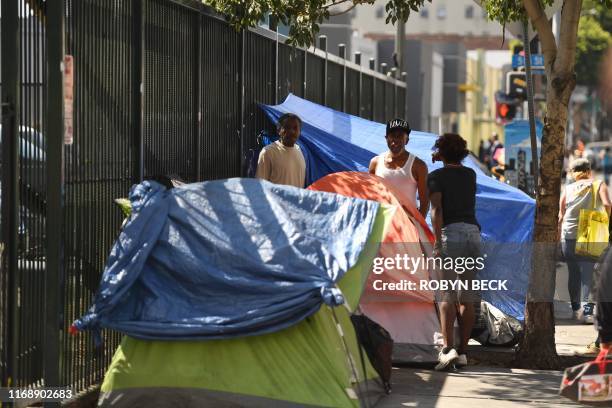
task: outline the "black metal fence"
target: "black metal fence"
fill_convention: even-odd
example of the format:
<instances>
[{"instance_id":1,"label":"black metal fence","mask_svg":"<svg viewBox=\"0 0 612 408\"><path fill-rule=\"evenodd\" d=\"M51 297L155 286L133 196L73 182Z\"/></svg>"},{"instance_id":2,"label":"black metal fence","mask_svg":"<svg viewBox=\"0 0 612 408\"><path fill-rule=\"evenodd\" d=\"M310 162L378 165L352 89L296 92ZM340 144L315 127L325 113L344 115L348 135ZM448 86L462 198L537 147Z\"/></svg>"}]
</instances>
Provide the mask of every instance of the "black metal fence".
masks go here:
<instances>
[{"instance_id":1,"label":"black metal fence","mask_svg":"<svg viewBox=\"0 0 612 408\"><path fill-rule=\"evenodd\" d=\"M257 103L278 103L289 93L379 122L404 113L405 84L319 49L304 50L290 47L274 32L261 28L238 33L198 2L159 0L18 0L2 2L1 40L2 97L1 168L0 317L0 366L3 386L68 385L79 391L99 382L121 337L117 333L105 332L103 347L97 349L90 334L68 335L68 325L91 305L104 263L123 218L113 199L126 196L131 185L147 177L170 173L192 181L241 176L244 153L256 145L256 133L269 126ZM71 93L64 87L65 55L72 56L74 65L73 121L65 122L64 97ZM73 132L66 132L72 122Z\"/></svg>"}]
</instances>

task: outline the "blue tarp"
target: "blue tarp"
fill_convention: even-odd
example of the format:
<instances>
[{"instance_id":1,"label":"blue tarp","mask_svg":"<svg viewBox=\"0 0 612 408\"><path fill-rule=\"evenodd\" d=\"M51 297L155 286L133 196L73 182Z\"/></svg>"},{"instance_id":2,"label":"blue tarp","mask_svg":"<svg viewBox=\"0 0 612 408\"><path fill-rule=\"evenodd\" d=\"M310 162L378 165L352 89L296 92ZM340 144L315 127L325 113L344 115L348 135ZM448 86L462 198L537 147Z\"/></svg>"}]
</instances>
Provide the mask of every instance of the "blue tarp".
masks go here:
<instances>
[{"instance_id":1,"label":"blue tarp","mask_svg":"<svg viewBox=\"0 0 612 408\"><path fill-rule=\"evenodd\" d=\"M485 252L487 256L486 269L479 275L479 279L507 279L509 291L485 292L483 297L502 311L521 320L523 319L524 303L529 279L531 246L535 208L534 200L521 191L485 175L469 156L463 163L477 172L477 218L481 225ZM307 164L307 185L330 173L341 171L367 171L370 160L376 155L388 150L385 139L385 125L350 115L289 95L282 104L274 106L261 105L269 118L276 123L283 113L296 113L303 121L302 134L298 142L303 150ZM442 166L438 163L432 164L431 155L436 136L428 133L412 131L407 149L425 162L430 172Z\"/></svg>"},{"instance_id":2,"label":"blue tarp","mask_svg":"<svg viewBox=\"0 0 612 408\"><path fill-rule=\"evenodd\" d=\"M322 303L337 305L344 301L335 284L356 262L371 232L379 204L374 202L273 184L256 179L230 179L185 185L168 191L158 183L146 181L133 187L130 196L133 212L111 251L94 304L88 313L73 324L78 329L111 328L135 337L145 339L216 339L273 332L292 325L316 312Z\"/></svg>"}]
</instances>

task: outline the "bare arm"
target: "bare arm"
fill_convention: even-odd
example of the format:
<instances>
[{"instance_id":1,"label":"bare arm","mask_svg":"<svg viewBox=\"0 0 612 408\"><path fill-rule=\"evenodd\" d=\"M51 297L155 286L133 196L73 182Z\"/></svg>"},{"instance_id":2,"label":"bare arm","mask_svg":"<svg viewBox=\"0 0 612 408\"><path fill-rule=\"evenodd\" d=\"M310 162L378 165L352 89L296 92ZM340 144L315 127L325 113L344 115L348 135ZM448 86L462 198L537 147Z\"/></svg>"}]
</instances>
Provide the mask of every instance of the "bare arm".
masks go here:
<instances>
[{"instance_id":1,"label":"bare arm","mask_svg":"<svg viewBox=\"0 0 612 408\"><path fill-rule=\"evenodd\" d=\"M443 221L442 200L442 193L437 192L430 195L429 197L431 204L431 220L436 242L436 246L438 247L441 245L441 241Z\"/></svg>"},{"instance_id":2,"label":"bare arm","mask_svg":"<svg viewBox=\"0 0 612 408\"><path fill-rule=\"evenodd\" d=\"M565 212L566 208L566 197L565 190L560 197L559 212L559 223L561 223L564 217Z\"/></svg>"},{"instance_id":3,"label":"bare arm","mask_svg":"<svg viewBox=\"0 0 612 408\"><path fill-rule=\"evenodd\" d=\"M561 195L559 208L558 225L558 229L557 233L558 233L557 239L560 240L561 234L561 228L566 208L566 199L565 190Z\"/></svg>"},{"instance_id":4,"label":"bare arm","mask_svg":"<svg viewBox=\"0 0 612 408\"><path fill-rule=\"evenodd\" d=\"M371 159L368 170L370 174L375 174L377 163L377 156L375 156L375 157Z\"/></svg>"},{"instance_id":5,"label":"bare arm","mask_svg":"<svg viewBox=\"0 0 612 408\"><path fill-rule=\"evenodd\" d=\"M417 183L419 202L420 205L418 210L425 219L429 210L430 201L429 194L427 186L427 180L428 170L426 165L421 159L415 159L414 165L412 169L413 177L416 179Z\"/></svg>"},{"instance_id":6,"label":"bare arm","mask_svg":"<svg viewBox=\"0 0 612 408\"><path fill-rule=\"evenodd\" d=\"M599 190L599 194L606 211L609 216L611 213L612 205L608 192L608 188L606 184L602 182Z\"/></svg>"},{"instance_id":7,"label":"bare arm","mask_svg":"<svg viewBox=\"0 0 612 408\"><path fill-rule=\"evenodd\" d=\"M269 160L266 159L265 149L262 149L259 155L256 173L255 178L261 179L270 180L270 174L271 170Z\"/></svg>"}]
</instances>

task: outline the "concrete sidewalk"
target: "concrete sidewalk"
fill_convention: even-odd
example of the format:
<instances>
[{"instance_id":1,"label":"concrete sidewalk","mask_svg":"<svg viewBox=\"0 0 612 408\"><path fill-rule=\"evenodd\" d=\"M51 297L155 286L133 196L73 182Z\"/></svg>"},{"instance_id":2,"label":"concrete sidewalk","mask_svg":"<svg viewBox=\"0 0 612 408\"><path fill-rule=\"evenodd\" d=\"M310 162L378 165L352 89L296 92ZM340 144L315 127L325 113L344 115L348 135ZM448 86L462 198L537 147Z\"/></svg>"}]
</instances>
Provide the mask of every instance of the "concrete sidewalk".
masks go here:
<instances>
[{"instance_id":1,"label":"concrete sidewalk","mask_svg":"<svg viewBox=\"0 0 612 408\"><path fill-rule=\"evenodd\" d=\"M558 407L581 406L558 395L563 373L559 371L512 369L493 365L492 360L496 361L502 366L507 364L514 358L515 348L485 347L473 343L469 348L468 354L477 359L485 355L488 363L468 366L464 369L452 372L437 372L430 368L394 367L392 378L393 388L392 394L384 398L377 407L437 407L452 408L456 407L485 408L533 406L542 407ZM595 331L592 325L582 325L570 320L558 320L556 328L557 351L562 356L576 356L595 338Z\"/></svg>"},{"instance_id":2,"label":"concrete sidewalk","mask_svg":"<svg viewBox=\"0 0 612 408\"><path fill-rule=\"evenodd\" d=\"M593 325L585 325L571 319L571 310L569 302L569 293L567 288L568 276L568 271L565 263L560 262L557 267L555 290L555 298L554 302L556 325L556 336L557 352L561 355L573 355L581 353L589 343L596 341L597 333Z\"/></svg>"},{"instance_id":3,"label":"concrete sidewalk","mask_svg":"<svg viewBox=\"0 0 612 408\"><path fill-rule=\"evenodd\" d=\"M485 408L533 406L540 407L554 407L583 406L559 396L559 388L563 373L559 371L552 371L513 369L503 367L512 361L516 349L505 347L484 347L472 340L468 349L470 359L483 358L483 362L455 372L436 372L431 368L423 368L395 367L392 375L393 393L382 400L377 407L437 407L452 408L456 407ZM555 297L556 341L558 355L567 357L579 355L597 336L593 325L584 325L572 320L567 291L567 270L564 264L559 266L557 273L557 292Z\"/></svg>"},{"instance_id":4,"label":"concrete sidewalk","mask_svg":"<svg viewBox=\"0 0 612 408\"><path fill-rule=\"evenodd\" d=\"M479 408L535 406L540 407L557 407L580 406L558 395L559 387L562 377L562 372L482 367L475 366L451 373L437 372L430 369L408 368L394 368L392 377L393 391L380 402L376 407L440 407L449 408L460 407Z\"/></svg>"}]
</instances>

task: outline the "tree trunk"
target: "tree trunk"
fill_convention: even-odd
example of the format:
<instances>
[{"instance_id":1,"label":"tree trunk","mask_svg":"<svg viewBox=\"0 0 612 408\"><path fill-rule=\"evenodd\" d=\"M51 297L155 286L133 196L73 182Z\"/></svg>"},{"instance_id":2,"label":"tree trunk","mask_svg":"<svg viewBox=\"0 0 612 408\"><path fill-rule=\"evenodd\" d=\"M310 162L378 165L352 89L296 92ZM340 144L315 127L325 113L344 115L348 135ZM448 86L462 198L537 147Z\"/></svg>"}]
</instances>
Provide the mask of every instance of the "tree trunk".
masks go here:
<instances>
[{"instance_id":1,"label":"tree trunk","mask_svg":"<svg viewBox=\"0 0 612 408\"><path fill-rule=\"evenodd\" d=\"M557 232L558 224L559 203L569 100L576 83L575 74L561 74L550 71L547 95L547 110L544 121L539 183L537 190L535 225L532 253L531 270L525 315L526 322L524 336L520 343L516 359L517 366L542 369L558 369L560 364L556 351L555 338L553 298L554 298L558 236Z\"/></svg>"}]
</instances>

